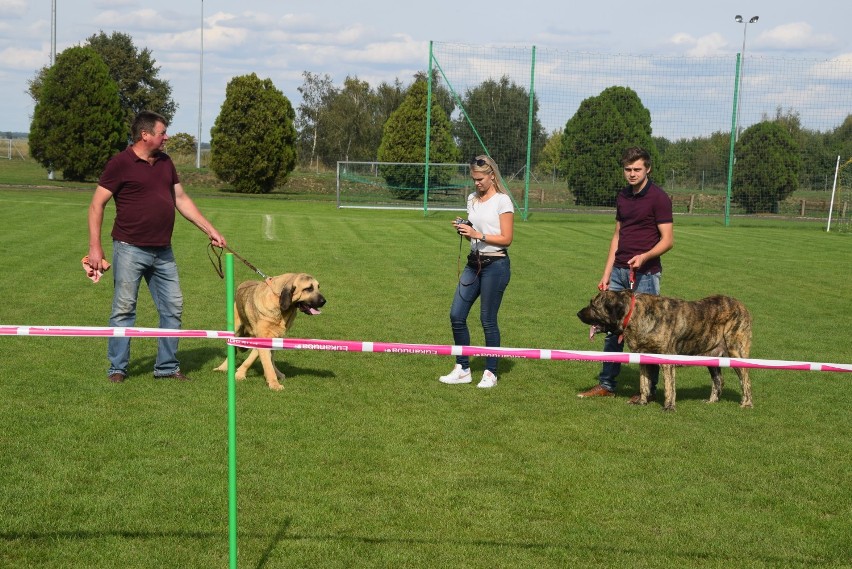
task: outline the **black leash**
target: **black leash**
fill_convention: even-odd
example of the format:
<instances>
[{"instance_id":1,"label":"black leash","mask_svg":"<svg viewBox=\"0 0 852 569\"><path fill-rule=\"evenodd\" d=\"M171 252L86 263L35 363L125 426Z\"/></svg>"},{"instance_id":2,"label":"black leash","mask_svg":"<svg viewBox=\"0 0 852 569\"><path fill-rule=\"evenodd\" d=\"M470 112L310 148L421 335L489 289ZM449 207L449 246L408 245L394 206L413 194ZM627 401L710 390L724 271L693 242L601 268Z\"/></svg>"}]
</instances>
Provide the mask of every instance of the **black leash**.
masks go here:
<instances>
[{"instance_id":1,"label":"black leash","mask_svg":"<svg viewBox=\"0 0 852 569\"><path fill-rule=\"evenodd\" d=\"M224 249L226 249L253 271L262 277L266 282L271 278L256 267L246 259L234 251L233 249L226 245L224 248L216 246L211 243L208 243L208 256L216 271L220 278L224 278L224 274L222 267L221 257ZM214 261L214 255L216 258Z\"/></svg>"}]
</instances>

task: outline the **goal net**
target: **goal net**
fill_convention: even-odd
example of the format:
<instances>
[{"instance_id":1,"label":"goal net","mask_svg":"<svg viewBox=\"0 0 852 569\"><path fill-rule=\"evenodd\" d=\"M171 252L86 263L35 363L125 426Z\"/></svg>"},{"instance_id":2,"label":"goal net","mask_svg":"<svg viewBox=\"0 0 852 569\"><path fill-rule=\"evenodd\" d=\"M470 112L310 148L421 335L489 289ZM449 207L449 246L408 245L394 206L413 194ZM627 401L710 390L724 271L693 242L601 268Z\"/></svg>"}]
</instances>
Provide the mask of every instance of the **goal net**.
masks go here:
<instances>
[{"instance_id":1,"label":"goal net","mask_svg":"<svg viewBox=\"0 0 852 569\"><path fill-rule=\"evenodd\" d=\"M0 138L0 159L12 159L12 140L7 138Z\"/></svg>"},{"instance_id":2,"label":"goal net","mask_svg":"<svg viewBox=\"0 0 852 569\"><path fill-rule=\"evenodd\" d=\"M828 229L846 233L852 232L852 157L839 166L836 177L836 185L834 190Z\"/></svg>"},{"instance_id":3,"label":"goal net","mask_svg":"<svg viewBox=\"0 0 852 569\"><path fill-rule=\"evenodd\" d=\"M474 189L468 164L428 163L428 185L424 188L427 168L425 163L406 163L339 161L337 165L337 204L339 208L410 209L437 210L466 210L466 196Z\"/></svg>"}]
</instances>

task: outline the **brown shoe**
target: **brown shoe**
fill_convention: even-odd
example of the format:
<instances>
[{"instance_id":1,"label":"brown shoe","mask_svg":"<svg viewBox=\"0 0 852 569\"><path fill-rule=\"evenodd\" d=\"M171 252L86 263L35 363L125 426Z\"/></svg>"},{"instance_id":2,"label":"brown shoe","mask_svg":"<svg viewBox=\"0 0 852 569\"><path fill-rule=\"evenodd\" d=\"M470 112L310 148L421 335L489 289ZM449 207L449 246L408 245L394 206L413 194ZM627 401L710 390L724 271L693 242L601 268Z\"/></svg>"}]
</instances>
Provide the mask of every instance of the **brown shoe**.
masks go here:
<instances>
[{"instance_id":1,"label":"brown shoe","mask_svg":"<svg viewBox=\"0 0 852 569\"><path fill-rule=\"evenodd\" d=\"M171 374L161 376L155 375L154 378L159 380L166 379L176 379L182 381L190 381L191 378L183 374L179 370Z\"/></svg>"},{"instance_id":2,"label":"brown shoe","mask_svg":"<svg viewBox=\"0 0 852 569\"><path fill-rule=\"evenodd\" d=\"M615 397L615 392L608 390L599 384L584 392L578 393L578 398L599 397Z\"/></svg>"},{"instance_id":3,"label":"brown shoe","mask_svg":"<svg viewBox=\"0 0 852 569\"><path fill-rule=\"evenodd\" d=\"M640 404L641 393L635 393L627 402L632 405L636 405ZM656 397L656 392L653 390L649 396L648 401L655 401Z\"/></svg>"},{"instance_id":4,"label":"brown shoe","mask_svg":"<svg viewBox=\"0 0 852 569\"><path fill-rule=\"evenodd\" d=\"M110 374L108 378L110 382L115 383L119 383L124 382L124 381L126 377L124 374L116 372L117 373Z\"/></svg>"}]
</instances>

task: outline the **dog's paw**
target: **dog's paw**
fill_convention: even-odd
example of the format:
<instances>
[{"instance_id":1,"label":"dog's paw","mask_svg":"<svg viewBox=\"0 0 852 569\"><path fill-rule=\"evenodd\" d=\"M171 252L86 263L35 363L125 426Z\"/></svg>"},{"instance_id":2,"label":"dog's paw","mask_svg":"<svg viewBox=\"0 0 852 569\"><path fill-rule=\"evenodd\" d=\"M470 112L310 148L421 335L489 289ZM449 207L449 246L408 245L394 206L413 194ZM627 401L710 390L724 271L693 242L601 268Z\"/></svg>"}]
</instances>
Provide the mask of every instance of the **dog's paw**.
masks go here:
<instances>
[{"instance_id":1,"label":"dog's paw","mask_svg":"<svg viewBox=\"0 0 852 569\"><path fill-rule=\"evenodd\" d=\"M279 383L271 384L271 383L267 385L271 390L276 391L281 391L285 388Z\"/></svg>"}]
</instances>

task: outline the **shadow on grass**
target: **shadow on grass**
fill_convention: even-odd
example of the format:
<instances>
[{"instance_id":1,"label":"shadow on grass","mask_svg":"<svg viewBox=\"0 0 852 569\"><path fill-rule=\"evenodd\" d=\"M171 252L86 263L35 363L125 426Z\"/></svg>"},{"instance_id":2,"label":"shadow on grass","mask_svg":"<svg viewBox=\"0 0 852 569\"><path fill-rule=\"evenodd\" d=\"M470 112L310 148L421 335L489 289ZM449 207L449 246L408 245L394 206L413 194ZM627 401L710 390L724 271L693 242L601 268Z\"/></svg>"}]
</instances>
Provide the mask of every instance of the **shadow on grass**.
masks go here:
<instances>
[{"instance_id":1,"label":"shadow on grass","mask_svg":"<svg viewBox=\"0 0 852 569\"><path fill-rule=\"evenodd\" d=\"M205 372L210 371L221 363L227 355L226 349L210 347L200 347L186 350L179 349L178 356L181 371L191 377L194 372L201 371ZM337 377L334 372L327 370L296 367L283 362L278 358L278 366L288 377L303 376L309 376L325 378ZM156 357L152 355L146 355L136 358L132 354L128 370L129 376L152 376ZM262 377L261 365L258 359L253 365L250 372ZM248 351L242 352L238 350L236 356L236 365L239 366L248 354Z\"/></svg>"},{"instance_id":2,"label":"shadow on grass","mask_svg":"<svg viewBox=\"0 0 852 569\"><path fill-rule=\"evenodd\" d=\"M259 539L269 537L268 542L256 564L255 569L265 569L277 548L286 542L306 541L323 542L356 543L371 545L435 546L440 545L473 546L503 549L510 548L521 550L563 550L580 556L584 550L597 559L604 555L612 556L613 562L619 558L632 559L664 556L669 563L676 563L678 559L685 563L700 561L730 562L732 566L740 566L744 561L743 555L733 552L729 554L701 551L664 551L612 546L611 544L591 545L514 540L436 539L401 538L383 536L336 535L330 534L287 534L292 522L292 517L286 517L274 535L240 532L240 537ZM171 538L206 540L210 539L221 540L223 533L210 531L162 531L158 532L122 530L102 531L59 530L40 532L36 531L0 532L0 540L10 542L22 541L93 540L108 538L139 539L144 540ZM824 557L785 557L765 555L748 556L753 561L774 566L835 566L843 560Z\"/></svg>"},{"instance_id":3,"label":"shadow on grass","mask_svg":"<svg viewBox=\"0 0 852 569\"><path fill-rule=\"evenodd\" d=\"M349 535L327 535L287 534L292 518L288 517L284 521L265 549L255 568L264 569L276 548L283 543L289 541L303 541L357 543L371 545L435 546L440 544L445 547L449 545L464 547L474 546L502 549L511 548L521 550L562 550L576 553L584 551L596 559L609 554L615 560L622 557L626 559L665 557L668 562L677 564L678 558L686 564L690 562L715 560L737 566L742 564L744 560L742 555L733 552L729 554L700 551L675 552L612 546L608 544L594 545L579 545L567 543L555 543L515 540L493 540L431 539L380 537ZM750 559L766 564L777 566L797 565L806 566L833 566L839 559L801 557L796 558L766 555L755 555Z\"/></svg>"}]
</instances>

